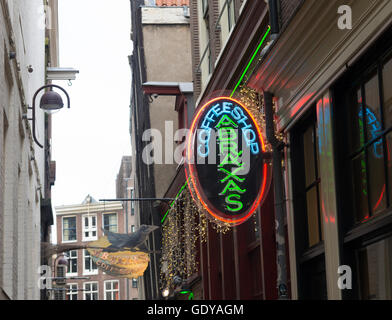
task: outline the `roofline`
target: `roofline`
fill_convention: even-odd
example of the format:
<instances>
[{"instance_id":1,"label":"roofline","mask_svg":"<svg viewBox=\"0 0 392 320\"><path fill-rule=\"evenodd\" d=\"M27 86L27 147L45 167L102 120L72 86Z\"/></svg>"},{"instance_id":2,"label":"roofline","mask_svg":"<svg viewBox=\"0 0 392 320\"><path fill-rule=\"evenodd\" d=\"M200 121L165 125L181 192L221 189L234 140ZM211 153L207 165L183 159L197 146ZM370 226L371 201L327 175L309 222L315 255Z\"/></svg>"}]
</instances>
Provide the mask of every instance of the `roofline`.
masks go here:
<instances>
[{"instance_id":1,"label":"roofline","mask_svg":"<svg viewBox=\"0 0 392 320\"><path fill-rule=\"evenodd\" d=\"M193 83L191 82L147 82L142 85L144 93L145 94L171 95L177 96L178 95L193 93Z\"/></svg>"},{"instance_id":2,"label":"roofline","mask_svg":"<svg viewBox=\"0 0 392 320\"><path fill-rule=\"evenodd\" d=\"M88 204L81 204L61 206L55 207L56 216L57 215L77 214L84 213L89 213L107 211L114 211L123 210L123 203L119 201L120 202L103 203L103 202Z\"/></svg>"}]
</instances>

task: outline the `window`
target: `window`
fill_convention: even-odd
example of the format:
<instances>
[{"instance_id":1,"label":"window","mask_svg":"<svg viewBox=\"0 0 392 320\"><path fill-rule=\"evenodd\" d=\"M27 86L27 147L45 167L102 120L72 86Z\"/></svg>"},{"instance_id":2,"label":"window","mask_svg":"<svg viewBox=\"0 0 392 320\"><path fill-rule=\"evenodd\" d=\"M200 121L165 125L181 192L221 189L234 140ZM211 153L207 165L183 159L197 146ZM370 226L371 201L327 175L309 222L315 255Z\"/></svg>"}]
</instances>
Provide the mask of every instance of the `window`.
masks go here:
<instances>
[{"instance_id":1,"label":"window","mask_svg":"<svg viewBox=\"0 0 392 320\"><path fill-rule=\"evenodd\" d=\"M78 251L76 250L71 250L73 251L69 251L67 255L68 257L68 266L67 273L68 275L72 274L76 274L78 273L77 266L77 261Z\"/></svg>"},{"instance_id":2,"label":"window","mask_svg":"<svg viewBox=\"0 0 392 320\"><path fill-rule=\"evenodd\" d=\"M311 116L299 125L299 129L296 133L296 142L298 146L295 153L296 157L296 167L293 179L298 180L296 192L298 192L297 205L302 208L298 212L303 212L303 224L305 228L303 248L305 250L317 245L323 241L323 220L321 216L320 203L320 188L319 165L317 126L314 112Z\"/></svg>"},{"instance_id":3,"label":"window","mask_svg":"<svg viewBox=\"0 0 392 320\"><path fill-rule=\"evenodd\" d=\"M135 214L135 210L133 201L131 201L130 204L131 212L131 216L134 216ZM131 192L130 194L130 198L133 199L134 199L134 190L133 188L129 191Z\"/></svg>"},{"instance_id":4,"label":"window","mask_svg":"<svg viewBox=\"0 0 392 320\"><path fill-rule=\"evenodd\" d=\"M209 13L207 12L204 17L205 29L207 42L207 46L206 50L207 50L208 66L208 74L212 74L211 73L213 69L212 49L211 42L210 34L209 19Z\"/></svg>"},{"instance_id":5,"label":"window","mask_svg":"<svg viewBox=\"0 0 392 320\"><path fill-rule=\"evenodd\" d=\"M132 281L132 288L138 288L138 279L133 278Z\"/></svg>"},{"instance_id":6,"label":"window","mask_svg":"<svg viewBox=\"0 0 392 320\"><path fill-rule=\"evenodd\" d=\"M76 231L76 218L75 216L73 217L63 217L62 222L63 220L62 226L63 224L63 242L73 242L77 240Z\"/></svg>"},{"instance_id":7,"label":"window","mask_svg":"<svg viewBox=\"0 0 392 320\"><path fill-rule=\"evenodd\" d=\"M339 201L339 219L342 232L342 264L352 266L352 274L358 276L353 282L353 290L344 290L343 297L349 299L392 299L391 282L392 276L391 272L392 212L392 162L391 158L392 136L392 42L388 33L380 38L337 83L334 88L334 93L336 104L334 111L336 115L335 136L339 137L336 142L337 158L337 176L340 189L338 193Z\"/></svg>"},{"instance_id":8,"label":"window","mask_svg":"<svg viewBox=\"0 0 392 320\"><path fill-rule=\"evenodd\" d=\"M92 282L88 283L84 283L84 300L98 300L98 283L96 282Z\"/></svg>"},{"instance_id":9,"label":"window","mask_svg":"<svg viewBox=\"0 0 392 320\"><path fill-rule=\"evenodd\" d=\"M135 231L135 225L132 225L131 228L131 233L134 233Z\"/></svg>"},{"instance_id":10,"label":"window","mask_svg":"<svg viewBox=\"0 0 392 320\"><path fill-rule=\"evenodd\" d=\"M208 75L211 74L213 68L212 53L210 33L210 21L208 1L207 0L203 0L202 6L203 20L204 37L205 37L206 44L205 50L203 54L201 59L203 64L203 60L207 57L208 67Z\"/></svg>"},{"instance_id":11,"label":"window","mask_svg":"<svg viewBox=\"0 0 392 320\"><path fill-rule=\"evenodd\" d=\"M318 151L319 141L317 133L317 120L314 106L309 115L297 123L296 127L291 131L292 172L295 228L297 252L297 261L299 262L298 273L298 280L299 295L301 299L327 299L324 247L323 241L324 237L323 232L323 220L321 215L320 192L319 157Z\"/></svg>"},{"instance_id":12,"label":"window","mask_svg":"<svg viewBox=\"0 0 392 320\"><path fill-rule=\"evenodd\" d=\"M119 281L115 280L117 281L106 281L105 284L105 300L119 300Z\"/></svg>"},{"instance_id":13,"label":"window","mask_svg":"<svg viewBox=\"0 0 392 320\"><path fill-rule=\"evenodd\" d=\"M111 232L118 232L117 215L118 214L115 213L111 214L104 214L103 217L103 228Z\"/></svg>"},{"instance_id":14,"label":"window","mask_svg":"<svg viewBox=\"0 0 392 320\"><path fill-rule=\"evenodd\" d=\"M349 190L351 197L351 211L355 213L345 227L349 227L366 222L391 207L392 191L392 162L391 158L392 136L392 58L374 65L353 80L351 85L345 92L348 109L348 114L345 119L345 124L348 129L348 136L345 140L345 146L341 149L343 156L342 160L348 168L347 179L352 182ZM343 104L344 100L339 102Z\"/></svg>"},{"instance_id":15,"label":"window","mask_svg":"<svg viewBox=\"0 0 392 320\"><path fill-rule=\"evenodd\" d=\"M227 0L227 8L228 20L228 24L229 32L232 29L235 23L235 17L234 4L234 0Z\"/></svg>"},{"instance_id":16,"label":"window","mask_svg":"<svg viewBox=\"0 0 392 320\"><path fill-rule=\"evenodd\" d=\"M367 246L357 252L358 258L358 265L360 280L360 295L361 299L372 300L392 300L392 236L386 239Z\"/></svg>"},{"instance_id":17,"label":"window","mask_svg":"<svg viewBox=\"0 0 392 320\"><path fill-rule=\"evenodd\" d=\"M205 14L208 10L208 0L202 0L202 6L203 14Z\"/></svg>"},{"instance_id":18,"label":"window","mask_svg":"<svg viewBox=\"0 0 392 320\"><path fill-rule=\"evenodd\" d=\"M83 241L90 241L97 240L97 229L96 216L94 215L84 215L83 217L82 215L83 233Z\"/></svg>"},{"instance_id":19,"label":"window","mask_svg":"<svg viewBox=\"0 0 392 320\"><path fill-rule=\"evenodd\" d=\"M68 284L66 288L67 288L66 295L66 300L78 300L78 285L76 284Z\"/></svg>"},{"instance_id":20,"label":"window","mask_svg":"<svg viewBox=\"0 0 392 320\"><path fill-rule=\"evenodd\" d=\"M308 247L311 247L319 243L323 240L323 228L322 223L323 221L320 214L320 190L319 165L317 147L316 125L313 122L305 131L303 135L303 146L305 174L305 187L306 209L307 215Z\"/></svg>"},{"instance_id":21,"label":"window","mask_svg":"<svg viewBox=\"0 0 392 320\"><path fill-rule=\"evenodd\" d=\"M85 248L84 253L84 274L98 274L98 269L96 264L93 260L89 252Z\"/></svg>"}]
</instances>

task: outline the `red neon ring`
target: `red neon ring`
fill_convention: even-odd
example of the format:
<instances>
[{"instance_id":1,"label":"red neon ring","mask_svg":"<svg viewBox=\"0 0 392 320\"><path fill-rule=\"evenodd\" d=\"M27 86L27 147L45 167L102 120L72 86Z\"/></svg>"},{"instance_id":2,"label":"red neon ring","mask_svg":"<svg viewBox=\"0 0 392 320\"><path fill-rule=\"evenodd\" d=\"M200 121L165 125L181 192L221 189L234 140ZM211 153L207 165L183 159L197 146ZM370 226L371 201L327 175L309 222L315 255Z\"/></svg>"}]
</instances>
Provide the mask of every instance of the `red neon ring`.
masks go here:
<instances>
[{"instance_id":1,"label":"red neon ring","mask_svg":"<svg viewBox=\"0 0 392 320\"><path fill-rule=\"evenodd\" d=\"M254 117L244 105L237 100L232 98L226 97L218 97L207 102L198 112L191 126L191 131L192 135L188 142L188 146L187 150L188 158L189 174L196 193L198 199L202 204L205 209L215 218L220 221L231 224L237 224L242 222L248 219L252 215L259 205L264 196L266 189L268 167L266 163L264 164L263 173L263 181L261 185L261 191L257 199L247 215L241 218L236 220L223 218L211 211L200 195L198 189L194 180L195 178L192 169L194 165L191 164L191 148L193 140L194 133L194 128L200 117L205 108L210 105L214 102L218 100L224 99L229 100L241 106L247 113L251 118L257 130L260 140L262 144L262 151L265 152L265 143L263 138L259 127ZM189 179L186 169L185 171L187 179ZM194 197L191 190L191 194L194 199Z\"/></svg>"}]
</instances>

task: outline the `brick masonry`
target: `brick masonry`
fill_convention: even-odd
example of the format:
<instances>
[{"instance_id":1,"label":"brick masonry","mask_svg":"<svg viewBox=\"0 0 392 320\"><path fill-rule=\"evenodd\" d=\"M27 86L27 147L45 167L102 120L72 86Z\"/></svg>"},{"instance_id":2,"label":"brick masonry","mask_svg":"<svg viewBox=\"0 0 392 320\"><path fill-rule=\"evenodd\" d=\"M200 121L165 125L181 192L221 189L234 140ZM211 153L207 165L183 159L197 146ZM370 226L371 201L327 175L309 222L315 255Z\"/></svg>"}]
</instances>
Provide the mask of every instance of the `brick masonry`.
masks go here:
<instances>
[{"instance_id":1,"label":"brick masonry","mask_svg":"<svg viewBox=\"0 0 392 320\"><path fill-rule=\"evenodd\" d=\"M79 289L84 289L84 283L93 282L98 282L99 300L104 300L104 287L105 281L112 280L118 280L120 287L120 300L126 300L126 293L127 279L121 279L104 274L102 270L98 270L98 274L94 275L87 275L83 273L84 255L83 250L77 250L77 264L78 276L82 277L86 276L91 279L85 280L67 280L67 284L77 284ZM76 216L77 226L77 241L72 243L72 245L84 245L88 242L83 242L82 217L85 213L75 213L77 214L61 215L56 215L57 237L57 243L62 244L62 221L63 217L72 216ZM123 210L112 210L105 213L117 213L118 233L125 233L124 214ZM90 214L95 214L97 218L97 230L98 238L103 236L102 228L103 226L103 211L91 211ZM84 300L84 295L83 291L78 291L78 300ZM54 266L52 270L55 270Z\"/></svg>"},{"instance_id":2,"label":"brick masonry","mask_svg":"<svg viewBox=\"0 0 392 320\"><path fill-rule=\"evenodd\" d=\"M201 56L200 49L200 44L198 24L198 3L194 0L190 0L190 13L191 17L190 22L191 33L192 51L192 67L194 71L193 73L194 91L194 95L195 101L201 92L201 73L196 71L196 69L199 64Z\"/></svg>"}]
</instances>

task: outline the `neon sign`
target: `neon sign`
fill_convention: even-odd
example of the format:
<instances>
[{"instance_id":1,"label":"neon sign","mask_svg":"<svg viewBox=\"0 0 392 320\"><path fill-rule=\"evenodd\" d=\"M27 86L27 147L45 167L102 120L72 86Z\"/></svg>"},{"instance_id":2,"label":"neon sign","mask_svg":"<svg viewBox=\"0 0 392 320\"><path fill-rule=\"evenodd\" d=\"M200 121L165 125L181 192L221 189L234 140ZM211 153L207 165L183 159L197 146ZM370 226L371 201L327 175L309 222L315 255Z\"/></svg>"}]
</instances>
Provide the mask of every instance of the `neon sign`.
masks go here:
<instances>
[{"instance_id":1,"label":"neon sign","mask_svg":"<svg viewBox=\"0 0 392 320\"><path fill-rule=\"evenodd\" d=\"M251 217L266 195L269 178L269 166L262 155L267 151L260 129L252 115L243 104L236 100L228 97L219 97L208 102L199 110L191 126L191 136L188 140L187 151L187 175L191 182L194 198L202 204L211 217L221 222L227 223L233 226L244 222Z\"/></svg>"},{"instance_id":2,"label":"neon sign","mask_svg":"<svg viewBox=\"0 0 392 320\"><path fill-rule=\"evenodd\" d=\"M365 106L367 123L367 129L371 135L371 139L374 139L381 135L382 131L382 127L380 122L378 121L376 116L372 110L369 107ZM373 147L373 153L375 157L379 159L383 158L383 150L382 139L380 139L380 140L374 143L372 149ZM360 128L362 128L362 115L363 117L362 107L360 107L359 115L360 123Z\"/></svg>"}]
</instances>

